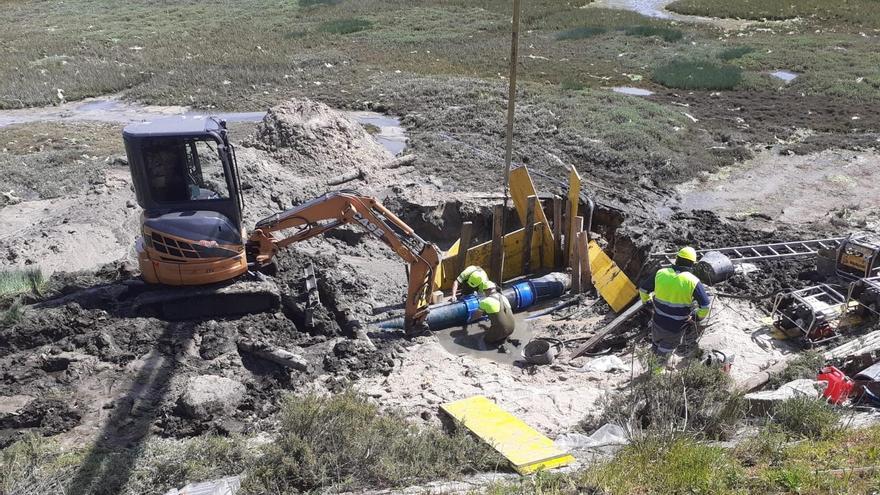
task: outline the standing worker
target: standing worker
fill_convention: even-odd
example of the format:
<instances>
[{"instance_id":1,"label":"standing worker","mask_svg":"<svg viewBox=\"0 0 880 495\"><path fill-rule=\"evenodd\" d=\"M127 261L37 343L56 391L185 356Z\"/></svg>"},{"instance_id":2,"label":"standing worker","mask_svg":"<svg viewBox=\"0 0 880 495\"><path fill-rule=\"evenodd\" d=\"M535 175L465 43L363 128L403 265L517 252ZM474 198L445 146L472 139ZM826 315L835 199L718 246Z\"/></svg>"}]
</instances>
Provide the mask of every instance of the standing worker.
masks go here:
<instances>
[{"instance_id":1,"label":"standing worker","mask_svg":"<svg viewBox=\"0 0 880 495\"><path fill-rule=\"evenodd\" d=\"M464 269L459 275L454 282L452 288L451 300L456 302L457 298L458 290L460 284L464 284L471 289L470 292L484 292L487 282L489 282L489 278L486 272L479 266L471 265Z\"/></svg>"},{"instance_id":2,"label":"standing worker","mask_svg":"<svg viewBox=\"0 0 880 495\"><path fill-rule=\"evenodd\" d=\"M686 330L695 322L703 321L709 315L711 300L704 286L696 276L690 272L697 260L696 251L690 247L685 247L678 251L674 266L659 270L653 279L649 277L642 283L639 289L641 300L647 306L653 305L654 311L652 322L652 340L654 352L664 361L670 356L681 343Z\"/></svg>"},{"instance_id":3,"label":"standing worker","mask_svg":"<svg viewBox=\"0 0 880 495\"><path fill-rule=\"evenodd\" d=\"M515 321L511 305L509 301L493 282L489 281L484 285L485 296L479 301L479 313L475 316L478 318L483 314L488 317L490 324L484 335L484 341L488 344L501 343L515 331Z\"/></svg>"}]
</instances>

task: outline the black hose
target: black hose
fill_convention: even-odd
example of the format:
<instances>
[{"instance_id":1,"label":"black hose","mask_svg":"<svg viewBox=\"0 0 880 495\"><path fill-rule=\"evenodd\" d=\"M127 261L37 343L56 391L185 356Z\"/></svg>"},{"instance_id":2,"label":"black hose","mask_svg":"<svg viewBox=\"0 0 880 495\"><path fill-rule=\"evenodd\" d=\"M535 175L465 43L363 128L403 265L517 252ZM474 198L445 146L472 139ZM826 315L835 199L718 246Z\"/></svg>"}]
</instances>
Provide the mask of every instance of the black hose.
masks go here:
<instances>
[{"instance_id":1,"label":"black hose","mask_svg":"<svg viewBox=\"0 0 880 495\"><path fill-rule=\"evenodd\" d=\"M579 298L575 297L571 298L561 302L549 308L532 313L529 314L524 320L529 320L537 318L554 312L558 310L575 304L579 302Z\"/></svg>"}]
</instances>

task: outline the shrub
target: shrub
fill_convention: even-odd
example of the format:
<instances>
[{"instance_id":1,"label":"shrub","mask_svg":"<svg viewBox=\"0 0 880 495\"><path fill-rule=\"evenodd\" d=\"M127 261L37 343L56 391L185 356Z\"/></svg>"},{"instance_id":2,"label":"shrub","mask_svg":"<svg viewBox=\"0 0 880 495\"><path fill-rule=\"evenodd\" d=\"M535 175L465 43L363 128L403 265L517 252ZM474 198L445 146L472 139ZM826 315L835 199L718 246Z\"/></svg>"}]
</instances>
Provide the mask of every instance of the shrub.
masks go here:
<instances>
[{"instance_id":1,"label":"shrub","mask_svg":"<svg viewBox=\"0 0 880 495\"><path fill-rule=\"evenodd\" d=\"M784 384L794 380L807 378L815 380L820 370L824 366L825 361L821 353L814 350L810 350L801 353L791 360L790 360L785 369L772 375L766 385L770 388L777 388Z\"/></svg>"},{"instance_id":2,"label":"shrub","mask_svg":"<svg viewBox=\"0 0 880 495\"><path fill-rule=\"evenodd\" d=\"M716 368L696 364L681 370L662 374L645 373L633 382L629 390L619 392L613 396L602 418L602 422L613 422L624 426L637 437L648 436L674 437L683 434L712 438L727 438L735 428L738 421L744 417L746 407L741 394L731 392L731 377Z\"/></svg>"},{"instance_id":3,"label":"shrub","mask_svg":"<svg viewBox=\"0 0 880 495\"><path fill-rule=\"evenodd\" d=\"M575 40L593 37L607 32L607 29L603 27L579 27L568 30L559 33L556 37L557 40Z\"/></svg>"},{"instance_id":4,"label":"shrub","mask_svg":"<svg viewBox=\"0 0 880 495\"><path fill-rule=\"evenodd\" d=\"M745 55L753 52L756 50L754 48L747 46L740 46L726 49L719 53L718 58L725 61L728 61L740 58Z\"/></svg>"},{"instance_id":5,"label":"shrub","mask_svg":"<svg viewBox=\"0 0 880 495\"><path fill-rule=\"evenodd\" d=\"M280 432L276 441L266 446L259 464L248 474L247 483L254 491L275 493L297 490L313 490L330 486L342 490L364 487L398 486L429 479L446 478L461 474L496 468L501 461L489 448L460 431L450 436L435 428L418 428L397 415L380 414L377 407L351 391L330 397L308 396L287 398L282 407Z\"/></svg>"},{"instance_id":6,"label":"shrub","mask_svg":"<svg viewBox=\"0 0 880 495\"><path fill-rule=\"evenodd\" d=\"M736 67L727 65L720 65L706 61L702 62L696 61L674 61L654 69L652 79L656 82L670 88L689 89L700 89L717 90L734 88L742 80L742 70Z\"/></svg>"},{"instance_id":7,"label":"shrub","mask_svg":"<svg viewBox=\"0 0 880 495\"><path fill-rule=\"evenodd\" d=\"M679 30L665 27L651 26L632 26L632 27L623 28L626 35L633 36L648 37L657 36L668 42L673 42L681 40L683 37L683 32Z\"/></svg>"},{"instance_id":8,"label":"shrub","mask_svg":"<svg viewBox=\"0 0 880 495\"><path fill-rule=\"evenodd\" d=\"M807 397L793 397L774 406L772 419L774 423L778 424L785 432L793 436L804 437L812 439L820 439L828 436L838 430L839 414L829 406L827 402L823 399Z\"/></svg>"},{"instance_id":9,"label":"shrub","mask_svg":"<svg viewBox=\"0 0 880 495\"><path fill-rule=\"evenodd\" d=\"M572 90L579 91L585 89L585 85L574 79L568 78L564 79L560 82L560 86L562 90Z\"/></svg>"},{"instance_id":10,"label":"shrub","mask_svg":"<svg viewBox=\"0 0 880 495\"><path fill-rule=\"evenodd\" d=\"M322 23L319 28L320 31L336 34L349 34L366 30L372 28L372 22L362 19L342 19Z\"/></svg>"}]
</instances>

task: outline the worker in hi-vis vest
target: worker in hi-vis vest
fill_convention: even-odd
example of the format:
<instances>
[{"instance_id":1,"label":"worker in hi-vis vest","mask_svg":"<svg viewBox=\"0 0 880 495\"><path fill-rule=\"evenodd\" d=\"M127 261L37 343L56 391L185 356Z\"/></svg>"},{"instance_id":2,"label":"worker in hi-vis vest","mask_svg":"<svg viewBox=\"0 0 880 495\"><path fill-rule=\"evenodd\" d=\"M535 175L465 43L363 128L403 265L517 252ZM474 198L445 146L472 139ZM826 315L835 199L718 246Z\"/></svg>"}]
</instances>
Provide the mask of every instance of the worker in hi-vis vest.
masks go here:
<instances>
[{"instance_id":1,"label":"worker in hi-vis vest","mask_svg":"<svg viewBox=\"0 0 880 495\"><path fill-rule=\"evenodd\" d=\"M484 341L489 344L501 343L515 331L515 321L511 305L507 298L497 287L493 282L489 281L484 284L484 296L479 303L479 312L488 317L490 324L484 335ZM481 315L477 313L476 317L479 318Z\"/></svg>"},{"instance_id":2,"label":"worker in hi-vis vest","mask_svg":"<svg viewBox=\"0 0 880 495\"><path fill-rule=\"evenodd\" d=\"M647 306L653 306L652 331L653 351L664 360L680 345L686 330L694 323L705 319L709 316L711 300L705 287L695 275L690 271L698 259L696 252L692 247L685 247L678 251L674 266L658 270L653 278L648 277L642 283L639 289L641 300Z\"/></svg>"},{"instance_id":3,"label":"worker in hi-vis vest","mask_svg":"<svg viewBox=\"0 0 880 495\"><path fill-rule=\"evenodd\" d=\"M487 274L480 266L471 265L464 269L459 275L454 282L452 288L451 300L456 301L460 284L465 284L466 289L461 292L464 294L474 292L481 293L485 291L485 286L489 279Z\"/></svg>"}]
</instances>

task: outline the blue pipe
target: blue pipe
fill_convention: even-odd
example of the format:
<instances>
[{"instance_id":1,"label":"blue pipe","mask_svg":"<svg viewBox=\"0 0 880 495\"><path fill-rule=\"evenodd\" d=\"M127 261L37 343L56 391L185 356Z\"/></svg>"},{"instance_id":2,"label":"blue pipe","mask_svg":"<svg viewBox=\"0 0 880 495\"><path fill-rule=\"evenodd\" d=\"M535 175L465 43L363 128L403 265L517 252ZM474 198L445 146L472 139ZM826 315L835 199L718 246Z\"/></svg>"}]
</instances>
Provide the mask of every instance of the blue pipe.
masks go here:
<instances>
[{"instance_id":1,"label":"blue pipe","mask_svg":"<svg viewBox=\"0 0 880 495\"><path fill-rule=\"evenodd\" d=\"M538 303L559 297L569 288L570 279L567 275L560 273L551 273L542 277L521 281L501 291L509 301L514 312L520 312ZM462 326L475 321L474 316L479 305L479 297L475 294L470 294L453 303L443 303L429 307L427 322L429 329L434 331L456 326ZM403 328L403 318L396 318L377 324L381 328Z\"/></svg>"}]
</instances>

